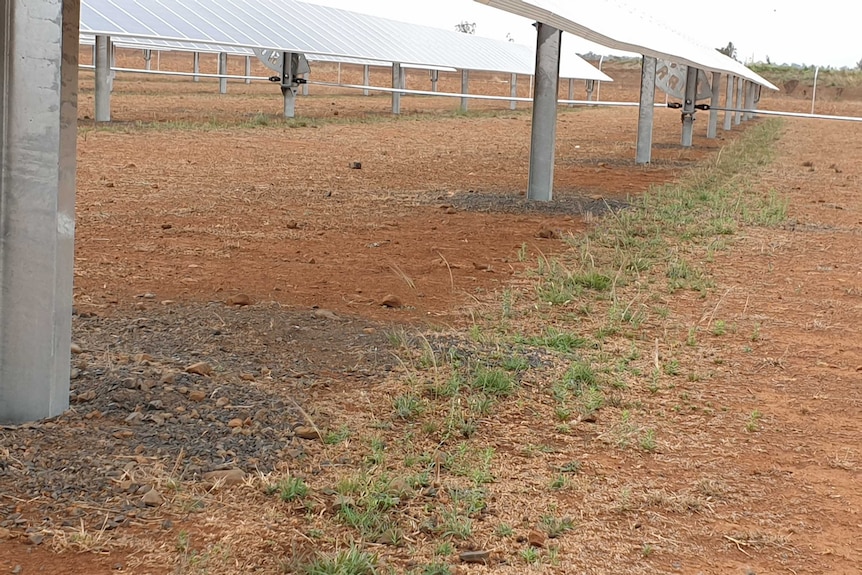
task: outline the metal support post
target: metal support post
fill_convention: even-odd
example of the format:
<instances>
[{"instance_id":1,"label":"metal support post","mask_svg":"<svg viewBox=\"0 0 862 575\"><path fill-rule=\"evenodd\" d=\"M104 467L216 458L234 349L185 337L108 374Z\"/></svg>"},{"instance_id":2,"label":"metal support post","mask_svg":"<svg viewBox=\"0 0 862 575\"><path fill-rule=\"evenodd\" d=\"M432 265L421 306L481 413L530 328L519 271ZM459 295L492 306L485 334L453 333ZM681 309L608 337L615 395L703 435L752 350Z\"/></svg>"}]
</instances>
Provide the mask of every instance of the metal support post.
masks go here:
<instances>
[{"instance_id":1,"label":"metal support post","mask_svg":"<svg viewBox=\"0 0 862 575\"><path fill-rule=\"evenodd\" d=\"M747 82L746 89L745 104L745 108L750 111L754 106L754 88L755 86L753 82ZM743 119L747 121L753 119L753 114L750 112L746 112Z\"/></svg>"},{"instance_id":2,"label":"metal support post","mask_svg":"<svg viewBox=\"0 0 862 575\"><path fill-rule=\"evenodd\" d=\"M697 90L698 69L692 66L688 66L686 76L685 96L682 111L682 137L681 145L684 147L691 147L693 140L693 128Z\"/></svg>"},{"instance_id":3,"label":"metal support post","mask_svg":"<svg viewBox=\"0 0 862 575\"><path fill-rule=\"evenodd\" d=\"M282 52L281 88L283 99L283 117L288 118L295 118L295 107L297 92L298 80L297 70L299 62L299 55L291 52Z\"/></svg>"},{"instance_id":4,"label":"metal support post","mask_svg":"<svg viewBox=\"0 0 862 575\"><path fill-rule=\"evenodd\" d=\"M144 50L143 51L143 55L145 62L145 69L147 70L151 70L152 50L146 49Z\"/></svg>"},{"instance_id":5,"label":"metal support post","mask_svg":"<svg viewBox=\"0 0 862 575\"><path fill-rule=\"evenodd\" d=\"M251 84L251 78L250 78L252 70L252 64L250 56L245 56L245 74L246 78L245 81L246 85Z\"/></svg>"},{"instance_id":6,"label":"metal support post","mask_svg":"<svg viewBox=\"0 0 862 575\"><path fill-rule=\"evenodd\" d=\"M729 109L733 108L734 86L735 76L728 74L726 83L725 104L725 108ZM726 110L724 113L724 120L723 129L727 131L731 130L732 124L733 112Z\"/></svg>"},{"instance_id":7,"label":"metal support post","mask_svg":"<svg viewBox=\"0 0 862 575\"><path fill-rule=\"evenodd\" d=\"M586 98L589 102L593 100L593 95L595 84L595 80L586 80L585 83Z\"/></svg>"},{"instance_id":8,"label":"metal support post","mask_svg":"<svg viewBox=\"0 0 862 575\"><path fill-rule=\"evenodd\" d=\"M517 102L514 98L517 98L517 74L512 72L510 80L510 97L513 98L510 103L510 109L514 111L517 107Z\"/></svg>"},{"instance_id":9,"label":"metal support post","mask_svg":"<svg viewBox=\"0 0 862 575\"><path fill-rule=\"evenodd\" d=\"M752 104L752 109L756 111L759 109L759 103L761 98L762 90L762 85L757 84L755 88L754 96ZM752 115L753 119L757 117L757 113L753 111Z\"/></svg>"},{"instance_id":10,"label":"metal support post","mask_svg":"<svg viewBox=\"0 0 862 575\"><path fill-rule=\"evenodd\" d=\"M194 82L200 82L200 77L196 74L200 74L200 52L194 52L193 59L193 73L196 75L192 78Z\"/></svg>"},{"instance_id":11,"label":"metal support post","mask_svg":"<svg viewBox=\"0 0 862 575\"><path fill-rule=\"evenodd\" d=\"M108 84L110 92L113 93L114 87L114 80L116 76L116 72L113 70L116 66L116 54L114 45L109 36L108 38L108 52L110 57L109 60Z\"/></svg>"},{"instance_id":12,"label":"metal support post","mask_svg":"<svg viewBox=\"0 0 862 575\"><path fill-rule=\"evenodd\" d=\"M743 104L743 98L744 82L743 78L739 77L736 83L736 96L735 103L738 110ZM740 125L741 121L741 112L737 111L734 115L734 125Z\"/></svg>"},{"instance_id":13,"label":"metal support post","mask_svg":"<svg viewBox=\"0 0 862 575\"><path fill-rule=\"evenodd\" d=\"M651 162L651 157L655 95L655 85L657 62L656 58L643 55L642 67L638 125L636 153L636 164L647 164Z\"/></svg>"},{"instance_id":14,"label":"metal support post","mask_svg":"<svg viewBox=\"0 0 862 575\"><path fill-rule=\"evenodd\" d=\"M574 80L573 78L569 78L568 83L568 100L574 100L575 96ZM574 107L574 103L571 103L567 106L571 107Z\"/></svg>"},{"instance_id":15,"label":"metal support post","mask_svg":"<svg viewBox=\"0 0 862 575\"><path fill-rule=\"evenodd\" d=\"M719 107L720 99L720 95L721 73L717 72L713 72L712 77L710 106L707 133L707 138L712 139L716 138L717 134L718 112L715 108Z\"/></svg>"},{"instance_id":16,"label":"metal support post","mask_svg":"<svg viewBox=\"0 0 862 575\"><path fill-rule=\"evenodd\" d=\"M306 81L302 84L301 92L303 96L308 96L309 94L309 87L308 80L309 74L305 73L300 76L302 77L301 78Z\"/></svg>"},{"instance_id":17,"label":"metal support post","mask_svg":"<svg viewBox=\"0 0 862 575\"><path fill-rule=\"evenodd\" d=\"M363 86L370 86L370 66L366 64L367 65L363 65ZM369 96L369 90L370 89L367 88L363 89L363 96Z\"/></svg>"},{"instance_id":18,"label":"metal support post","mask_svg":"<svg viewBox=\"0 0 862 575\"><path fill-rule=\"evenodd\" d=\"M439 74L439 70L430 70L431 80L431 87L433 92L437 92L438 90Z\"/></svg>"},{"instance_id":19,"label":"metal support post","mask_svg":"<svg viewBox=\"0 0 862 575\"><path fill-rule=\"evenodd\" d=\"M394 91L392 93L392 114L397 115L401 114L401 94L398 90L401 86L401 68L400 63L393 62L392 67L392 87Z\"/></svg>"},{"instance_id":20,"label":"metal support post","mask_svg":"<svg viewBox=\"0 0 862 575\"><path fill-rule=\"evenodd\" d=\"M469 94L469 71L464 68L461 72L461 94ZM469 98L465 96L462 96L460 102L460 110L465 113L468 109L469 103Z\"/></svg>"},{"instance_id":21,"label":"metal support post","mask_svg":"<svg viewBox=\"0 0 862 575\"><path fill-rule=\"evenodd\" d=\"M222 76L227 76L227 53L218 53L218 73L221 77L219 79L219 94L227 94L227 78Z\"/></svg>"},{"instance_id":22,"label":"metal support post","mask_svg":"<svg viewBox=\"0 0 862 575\"><path fill-rule=\"evenodd\" d=\"M36 0L3 4L0 29L0 211L0 424L16 424L57 416L69 407L72 300L74 257L76 147L80 1Z\"/></svg>"},{"instance_id":23,"label":"metal support post","mask_svg":"<svg viewBox=\"0 0 862 575\"><path fill-rule=\"evenodd\" d=\"M561 47L561 31L540 21L537 25L537 41L534 103L533 107L528 196L528 200L549 201L553 198L553 190L558 96Z\"/></svg>"},{"instance_id":24,"label":"metal support post","mask_svg":"<svg viewBox=\"0 0 862 575\"><path fill-rule=\"evenodd\" d=\"M96 122L109 122L111 119L111 99L110 76L110 48L111 42L110 37L102 35L97 35L95 40L96 48L95 71L95 118Z\"/></svg>"}]
</instances>

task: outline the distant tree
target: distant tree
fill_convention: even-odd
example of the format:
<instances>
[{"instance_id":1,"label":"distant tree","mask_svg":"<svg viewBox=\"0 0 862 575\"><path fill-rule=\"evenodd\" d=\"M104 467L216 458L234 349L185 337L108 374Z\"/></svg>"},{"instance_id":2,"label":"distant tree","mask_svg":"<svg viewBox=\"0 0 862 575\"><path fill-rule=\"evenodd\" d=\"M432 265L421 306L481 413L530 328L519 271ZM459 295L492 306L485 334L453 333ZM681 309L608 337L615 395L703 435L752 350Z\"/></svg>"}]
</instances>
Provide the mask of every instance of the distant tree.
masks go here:
<instances>
[{"instance_id":1,"label":"distant tree","mask_svg":"<svg viewBox=\"0 0 862 575\"><path fill-rule=\"evenodd\" d=\"M736 59L737 54L737 50L733 43L734 42L728 42L727 46L723 48L716 48L717 51L731 58Z\"/></svg>"},{"instance_id":2,"label":"distant tree","mask_svg":"<svg viewBox=\"0 0 862 575\"><path fill-rule=\"evenodd\" d=\"M770 65L774 64L773 63L768 55L766 55L766 64Z\"/></svg>"},{"instance_id":3,"label":"distant tree","mask_svg":"<svg viewBox=\"0 0 862 575\"><path fill-rule=\"evenodd\" d=\"M472 35L476 33L476 29L477 25L475 22L472 23L465 20L460 23L455 25L455 30L459 32Z\"/></svg>"}]
</instances>

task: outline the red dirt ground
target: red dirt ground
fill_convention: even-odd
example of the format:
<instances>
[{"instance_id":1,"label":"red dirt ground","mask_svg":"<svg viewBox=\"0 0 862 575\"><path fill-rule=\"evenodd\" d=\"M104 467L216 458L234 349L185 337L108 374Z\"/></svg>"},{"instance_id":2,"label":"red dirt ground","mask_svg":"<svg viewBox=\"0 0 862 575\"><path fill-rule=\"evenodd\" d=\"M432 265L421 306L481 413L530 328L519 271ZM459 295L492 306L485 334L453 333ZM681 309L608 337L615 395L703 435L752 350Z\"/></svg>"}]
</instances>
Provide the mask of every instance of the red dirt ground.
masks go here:
<instances>
[{"instance_id":1,"label":"red dirt ground","mask_svg":"<svg viewBox=\"0 0 862 575\"><path fill-rule=\"evenodd\" d=\"M368 119L367 114L386 114L388 99L313 91L299 102L302 116L330 119L302 127L232 125L261 113L274 116L280 104L271 87L232 83L227 98L214 94L214 83L117 79L114 128L88 128L92 98L84 82L80 113L75 300L77 309L126 310L140 302L142 293L178 303L223 300L238 293L299 308L317 307L384 321L465 324L463 309L477 297L504 290L513 275L526 269L517 253L524 244L531 258L564 250L559 234L582 232L590 222L572 208L582 202L590 213L674 179L684 169L715 153L740 130L706 141L701 120L693 150L679 149L679 115L670 111L656 113L654 164L646 168L633 165L636 112L632 109L567 109L560 114L555 195L564 202L552 212L523 212L518 201L526 187L530 116L489 104L476 104L489 115ZM763 431L750 441L693 426L677 447L657 459L651 480L662 481L663 467L676 474L688 464L745 479L757 493L747 509L732 509L704 526L715 533L732 533L742 515L753 516L794 542L794 555L786 562L781 547L762 552L727 539L716 549L704 538L703 557L683 557L680 572L739 573L858 573L862 563L859 473L860 406L857 397L862 358L858 342L862 320L862 270L858 254L862 209L859 199L862 130L853 125L790 120L779 145L778 158L760 184L789 198L792 223L784 230L754 230L710 266L718 285L716 298L684 301L679 313L695 324L712 314L737 322L740 332L732 344L714 344L728 360L717 385L702 393L740 412L763 411ZM0 538L0 571L23 565L22 573L109 573L126 564L127 555L62 554ZM214 125L181 129L133 126L132 121L192 120L215 117ZM633 99L636 71L619 70L620 84L601 88L608 97ZM457 100L407 98L407 113L455 107ZM862 102L824 101L821 112L859 114ZM805 110L805 99L776 97L763 104ZM390 293L404 303L400 308L380 306ZM679 475L666 481L680 486L688 479ZM670 572L666 563L653 572Z\"/></svg>"}]
</instances>

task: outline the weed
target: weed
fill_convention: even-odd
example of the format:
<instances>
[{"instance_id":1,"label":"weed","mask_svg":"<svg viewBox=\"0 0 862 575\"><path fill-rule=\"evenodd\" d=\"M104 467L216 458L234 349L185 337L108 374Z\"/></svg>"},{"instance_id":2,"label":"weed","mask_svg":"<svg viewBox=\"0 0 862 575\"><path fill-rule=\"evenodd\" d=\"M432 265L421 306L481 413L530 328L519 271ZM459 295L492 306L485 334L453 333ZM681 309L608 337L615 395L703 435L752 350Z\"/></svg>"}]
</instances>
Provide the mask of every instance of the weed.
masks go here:
<instances>
[{"instance_id":1,"label":"weed","mask_svg":"<svg viewBox=\"0 0 862 575\"><path fill-rule=\"evenodd\" d=\"M525 548L520 551L520 556L524 562L530 565L535 565L540 563L541 559L540 552L535 548L531 546Z\"/></svg>"},{"instance_id":2,"label":"weed","mask_svg":"<svg viewBox=\"0 0 862 575\"><path fill-rule=\"evenodd\" d=\"M350 437L350 429L346 425L342 425L338 430L328 432L324 437L324 443L328 445L335 445L340 443L346 440Z\"/></svg>"},{"instance_id":3,"label":"weed","mask_svg":"<svg viewBox=\"0 0 862 575\"><path fill-rule=\"evenodd\" d=\"M560 467L560 472L565 473L576 473L580 472L583 464L579 461L575 460L570 462L569 462Z\"/></svg>"},{"instance_id":4,"label":"weed","mask_svg":"<svg viewBox=\"0 0 862 575\"><path fill-rule=\"evenodd\" d=\"M529 338L524 342L534 346L542 347L563 353L571 353L575 350L587 346L587 340L574 334L570 333L561 332L553 328L547 328L545 332L542 336Z\"/></svg>"},{"instance_id":5,"label":"weed","mask_svg":"<svg viewBox=\"0 0 862 575\"><path fill-rule=\"evenodd\" d=\"M421 399L412 393L397 396L393 402L395 414L398 417L405 420L409 420L414 418L422 413L425 408Z\"/></svg>"},{"instance_id":6,"label":"weed","mask_svg":"<svg viewBox=\"0 0 862 575\"><path fill-rule=\"evenodd\" d=\"M642 450L649 452L655 451L657 447L656 434L655 429L647 429L641 436L639 440L639 444Z\"/></svg>"},{"instance_id":7,"label":"weed","mask_svg":"<svg viewBox=\"0 0 862 575\"><path fill-rule=\"evenodd\" d=\"M451 575L452 573L450 566L444 563L433 563L425 566L419 573L422 575Z\"/></svg>"},{"instance_id":8,"label":"weed","mask_svg":"<svg viewBox=\"0 0 862 575\"><path fill-rule=\"evenodd\" d=\"M512 394L515 388L515 384L511 375L506 371L499 369L490 369L480 366L474 371L470 386L474 390L482 392L491 397L504 397Z\"/></svg>"},{"instance_id":9,"label":"weed","mask_svg":"<svg viewBox=\"0 0 862 575\"><path fill-rule=\"evenodd\" d=\"M745 428L747 432L752 433L760 430L760 422L762 418L762 413L757 410L753 410L749 416L746 423Z\"/></svg>"},{"instance_id":10,"label":"weed","mask_svg":"<svg viewBox=\"0 0 862 575\"><path fill-rule=\"evenodd\" d=\"M716 320L713 325L711 331L713 335L717 336L721 336L727 334L727 326L725 321L721 320Z\"/></svg>"},{"instance_id":11,"label":"weed","mask_svg":"<svg viewBox=\"0 0 862 575\"><path fill-rule=\"evenodd\" d=\"M512 527L505 523L501 523L496 527L495 532L499 537L510 537L514 535L514 531Z\"/></svg>"},{"instance_id":12,"label":"weed","mask_svg":"<svg viewBox=\"0 0 862 575\"><path fill-rule=\"evenodd\" d=\"M555 490L561 490L568 486L568 479L563 475L558 475L550 482L550 489Z\"/></svg>"},{"instance_id":13,"label":"weed","mask_svg":"<svg viewBox=\"0 0 862 575\"><path fill-rule=\"evenodd\" d=\"M340 551L333 555L320 555L310 563L301 566L295 570L304 575L374 575L378 574L377 565L378 559L377 555L366 552L355 546L351 545L349 549Z\"/></svg>"},{"instance_id":14,"label":"weed","mask_svg":"<svg viewBox=\"0 0 862 575\"><path fill-rule=\"evenodd\" d=\"M289 502L301 499L307 495L309 489L306 483L300 477L290 476L280 481L274 485L274 492L277 492L282 501Z\"/></svg>"},{"instance_id":15,"label":"weed","mask_svg":"<svg viewBox=\"0 0 862 575\"><path fill-rule=\"evenodd\" d=\"M573 529L575 525L573 519L565 517L566 518L559 518L548 515L542 517L540 521L540 526L543 531L545 531L549 538L554 539Z\"/></svg>"},{"instance_id":16,"label":"weed","mask_svg":"<svg viewBox=\"0 0 862 575\"><path fill-rule=\"evenodd\" d=\"M504 370L514 372L522 372L528 370L530 366L527 360L523 357L517 354L507 355L504 359L501 366Z\"/></svg>"}]
</instances>

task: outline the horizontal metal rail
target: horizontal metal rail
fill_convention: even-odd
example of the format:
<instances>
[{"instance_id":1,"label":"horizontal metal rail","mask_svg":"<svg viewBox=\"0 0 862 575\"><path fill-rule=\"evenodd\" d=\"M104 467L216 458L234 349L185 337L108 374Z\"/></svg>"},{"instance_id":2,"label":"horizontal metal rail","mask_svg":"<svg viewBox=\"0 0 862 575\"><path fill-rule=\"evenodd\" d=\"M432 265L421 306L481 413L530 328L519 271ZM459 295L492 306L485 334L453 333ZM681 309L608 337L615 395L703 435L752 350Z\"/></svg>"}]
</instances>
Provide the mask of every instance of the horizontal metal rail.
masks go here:
<instances>
[{"instance_id":1,"label":"horizontal metal rail","mask_svg":"<svg viewBox=\"0 0 862 575\"><path fill-rule=\"evenodd\" d=\"M730 108L711 106L707 110L713 110L729 112L749 113L754 115L775 116L830 120L862 122L862 117L850 116L832 115L792 112L779 111L758 109Z\"/></svg>"},{"instance_id":2,"label":"horizontal metal rail","mask_svg":"<svg viewBox=\"0 0 862 575\"><path fill-rule=\"evenodd\" d=\"M213 74L203 73L150 70L133 68L111 67L110 70L116 72L157 75L188 77L196 77L222 79L252 80L269 81L269 77L237 75ZM79 65L79 69L88 70L95 70L95 66L91 65Z\"/></svg>"}]
</instances>

